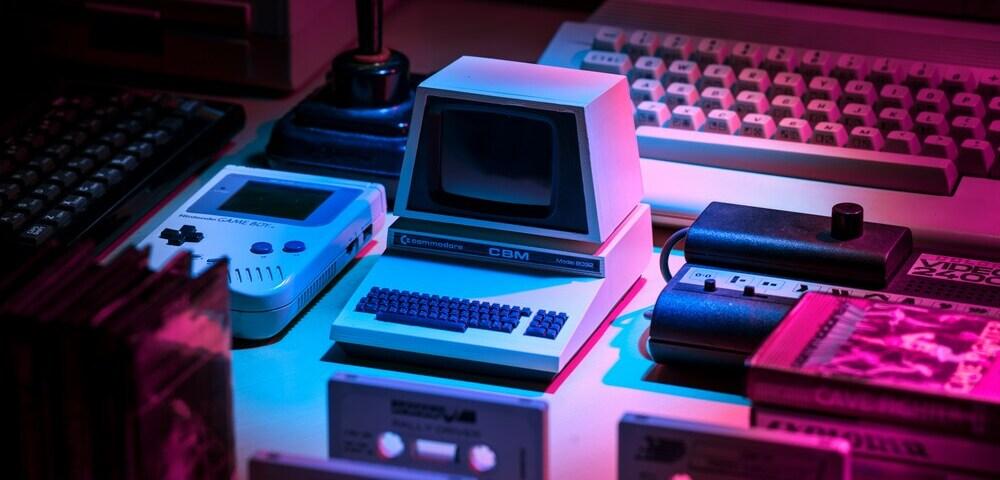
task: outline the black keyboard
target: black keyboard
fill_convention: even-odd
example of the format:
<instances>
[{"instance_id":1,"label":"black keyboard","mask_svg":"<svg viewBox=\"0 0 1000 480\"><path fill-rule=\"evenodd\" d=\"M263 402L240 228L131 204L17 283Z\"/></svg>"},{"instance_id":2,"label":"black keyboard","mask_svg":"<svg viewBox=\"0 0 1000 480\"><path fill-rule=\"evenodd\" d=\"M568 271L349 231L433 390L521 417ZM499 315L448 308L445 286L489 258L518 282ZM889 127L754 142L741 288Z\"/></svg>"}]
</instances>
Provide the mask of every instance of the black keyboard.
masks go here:
<instances>
[{"instance_id":1,"label":"black keyboard","mask_svg":"<svg viewBox=\"0 0 1000 480\"><path fill-rule=\"evenodd\" d=\"M555 339L567 319L567 314L541 310L536 311L533 316L530 308L467 299L376 287L372 287L370 291L359 301L355 309L359 312L375 314L376 320L460 332L465 332L469 327L506 333L512 333L519 325L522 317L533 317L524 335Z\"/></svg>"},{"instance_id":2,"label":"black keyboard","mask_svg":"<svg viewBox=\"0 0 1000 480\"><path fill-rule=\"evenodd\" d=\"M85 238L101 248L109 245L181 183L206 165L244 125L245 115L241 105L197 100L164 93L95 86L72 86L43 106L33 105L29 114L8 122L0 155L0 247L14 258L27 256L44 244L68 245Z\"/></svg>"}]
</instances>

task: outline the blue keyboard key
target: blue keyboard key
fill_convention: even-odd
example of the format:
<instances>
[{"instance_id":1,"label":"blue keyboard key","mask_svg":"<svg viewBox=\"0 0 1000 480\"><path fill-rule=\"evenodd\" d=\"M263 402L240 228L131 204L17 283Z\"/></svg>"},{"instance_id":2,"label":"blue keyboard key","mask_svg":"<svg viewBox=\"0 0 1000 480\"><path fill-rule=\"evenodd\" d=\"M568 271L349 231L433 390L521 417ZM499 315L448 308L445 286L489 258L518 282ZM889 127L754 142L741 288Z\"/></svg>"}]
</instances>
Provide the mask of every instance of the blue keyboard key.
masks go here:
<instances>
[{"instance_id":1,"label":"blue keyboard key","mask_svg":"<svg viewBox=\"0 0 1000 480\"><path fill-rule=\"evenodd\" d=\"M425 318L421 317L388 312L381 312L375 315L377 320L415 326L420 326L463 333L467 330L467 325L463 323L446 321L438 319Z\"/></svg>"}]
</instances>

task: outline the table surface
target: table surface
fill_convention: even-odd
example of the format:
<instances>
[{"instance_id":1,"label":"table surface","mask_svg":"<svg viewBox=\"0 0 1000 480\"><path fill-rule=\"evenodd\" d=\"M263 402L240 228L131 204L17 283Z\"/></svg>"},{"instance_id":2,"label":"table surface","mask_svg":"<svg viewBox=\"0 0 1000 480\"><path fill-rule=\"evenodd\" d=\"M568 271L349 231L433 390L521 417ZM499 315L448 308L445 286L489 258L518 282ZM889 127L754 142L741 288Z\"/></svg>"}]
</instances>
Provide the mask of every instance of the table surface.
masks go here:
<instances>
[{"instance_id":1,"label":"table surface","mask_svg":"<svg viewBox=\"0 0 1000 480\"><path fill-rule=\"evenodd\" d=\"M693 384L712 384L714 379L695 376L695 382L670 380L675 372L666 372L641 353L650 322L643 315L665 285L658 268L659 248L654 248L643 276L615 318L608 318L573 367L550 385L523 384L399 365L377 364L333 355L329 326L384 249L384 229L373 248L347 268L282 336L272 343L234 349L232 357L235 424L240 479L246 478L247 459L256 451L269 450L318 457L327 455L327 379L339 372L400 379L544 400L549 404L547 478L605 479L617 476L617 423L625 412L682 418L733 426L747 426L749 417L748 401L739 395L689 386ZM464 54L471 54L534 62L562 21L585 19L584 12L543 9L534 6L476 1L404 1L385 16L386 44L407 53L416 72L429 72ZM129 244L141 239L226 164L260 165L273 122L323 81L320 71L308 88L282 99L227 99L244 104L249 121L222 159L200 175L131 235ZM670 260L675 271L684 261L675 251Z\"/></svg>"}]
</instances>

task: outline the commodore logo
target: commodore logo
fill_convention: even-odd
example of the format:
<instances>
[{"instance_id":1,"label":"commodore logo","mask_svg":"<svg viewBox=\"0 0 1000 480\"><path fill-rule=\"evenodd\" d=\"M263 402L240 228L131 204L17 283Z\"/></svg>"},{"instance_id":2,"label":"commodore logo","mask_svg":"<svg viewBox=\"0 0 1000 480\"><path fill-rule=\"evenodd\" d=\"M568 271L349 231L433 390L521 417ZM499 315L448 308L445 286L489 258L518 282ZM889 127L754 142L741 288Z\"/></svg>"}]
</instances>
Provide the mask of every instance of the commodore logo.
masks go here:
<instances>
[{"instance_id":1,"label":"commodore logo","mask_svg":"<svg viewBox=\"0 0 1000 480\"><path fill-rule=\"evenodd\" d=\"M462 423L475 424L477 415L475 410L467 409L450 409L441 405L428 404L419 402L400 399L393 399L391 402L391 411L393 415L399 415L415 417L432 420L439 420L449 424L455 422Z\"/></svg>"}]
</instances>

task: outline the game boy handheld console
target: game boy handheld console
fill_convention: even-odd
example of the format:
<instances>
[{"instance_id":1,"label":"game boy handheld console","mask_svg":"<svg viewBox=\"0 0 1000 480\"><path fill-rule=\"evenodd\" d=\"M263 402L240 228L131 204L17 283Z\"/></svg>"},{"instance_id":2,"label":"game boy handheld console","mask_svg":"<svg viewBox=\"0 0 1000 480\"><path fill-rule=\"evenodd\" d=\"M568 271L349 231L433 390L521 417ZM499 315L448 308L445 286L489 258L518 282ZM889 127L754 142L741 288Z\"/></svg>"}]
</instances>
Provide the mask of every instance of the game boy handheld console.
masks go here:
<instances>
[{"instance_id":1,"label":"game boy handheld console","mask_svg":"<svg viewBox=\"0 0 1000 480\"><path fill-rule=\"evenodd\" d=\"M331 326L331 336L345 351L519 377L550 378L562 370L634 284L648 262L652 238L649 206L640 203L642 192L628 84L623 76L464 56L424 81L418 88L394 212L399 218L389 233L386 255L381 257Z\"/></svg>"},{"instance_id":2,"label":"game boy handheld console","mask_svg":"<svg viewBox=\"0 0 1000 480\"><path fill-rule=\"evenodd\" d=\"M140 245L151 247L150 266L159 268L180 249L192 249L196 273L219 261L228 260L233 333L236 338L263 339L279 333L384 225L386 208L384 189L379 184L239 166L226 166L143 240Z\"/></svg>"}]
</instances>

